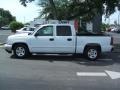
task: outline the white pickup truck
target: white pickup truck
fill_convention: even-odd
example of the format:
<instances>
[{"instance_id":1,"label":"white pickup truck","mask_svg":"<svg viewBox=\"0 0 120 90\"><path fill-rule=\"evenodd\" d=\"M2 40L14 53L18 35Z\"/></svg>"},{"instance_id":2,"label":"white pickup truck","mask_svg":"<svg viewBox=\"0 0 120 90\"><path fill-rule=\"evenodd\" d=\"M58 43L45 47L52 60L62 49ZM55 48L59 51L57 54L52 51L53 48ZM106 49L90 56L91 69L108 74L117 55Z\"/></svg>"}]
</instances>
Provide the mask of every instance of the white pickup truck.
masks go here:
<instances>
[{"instance_id":1,"label":"white pickup truck","mask_svg":"<svg viewBox=\"0 0 120 90\"><path fill-rule=\"evenodd\" d=\"M38 54L84 54L86 58L87 58L90 60L95 60L99 57L102 52L111 52L113 48L112 44L113 40L110 36L107 36L98 34L86 33L76 34L76 31L73 25L65 24L47 24L39 27L38 30L37 30L30 34L17 34L9 36L5 45L4 46L6 51L10 53L14 52L12 53L18 58L24 58L34 53Z\"/></svg>"}]
</instances>

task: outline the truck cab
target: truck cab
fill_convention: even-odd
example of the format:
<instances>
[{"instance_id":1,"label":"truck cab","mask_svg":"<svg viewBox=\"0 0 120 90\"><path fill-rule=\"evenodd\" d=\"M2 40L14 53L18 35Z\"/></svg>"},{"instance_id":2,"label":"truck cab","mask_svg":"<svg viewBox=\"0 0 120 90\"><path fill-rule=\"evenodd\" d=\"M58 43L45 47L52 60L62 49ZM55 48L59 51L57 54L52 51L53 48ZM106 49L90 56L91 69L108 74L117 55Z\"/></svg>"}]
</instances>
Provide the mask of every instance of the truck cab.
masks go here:
<instances>
[{"instance_id":1,"label":"truck cab","mask_svg":"<svg viewBox=\"0 0 120 90\"><path fill-rule=\"evenodd\" d=\"M96 60L99 56L101 52L109 52L111 51L113 47L112 48L111 41L112 41L111 37L102 35L96 35L92 34L86 35L81 35L77 36L76 33L76 31L73 25L65 24L47 24L41 26L31 34L27 34L13 35L8 37L7 42L5 45L5 50L9 52L13 51L15 56L19 58L24 58L28 56L33 53L51 54L80 54L80 53L85 55L88 59L92 60Z\"/></svg>"}]
</instances>

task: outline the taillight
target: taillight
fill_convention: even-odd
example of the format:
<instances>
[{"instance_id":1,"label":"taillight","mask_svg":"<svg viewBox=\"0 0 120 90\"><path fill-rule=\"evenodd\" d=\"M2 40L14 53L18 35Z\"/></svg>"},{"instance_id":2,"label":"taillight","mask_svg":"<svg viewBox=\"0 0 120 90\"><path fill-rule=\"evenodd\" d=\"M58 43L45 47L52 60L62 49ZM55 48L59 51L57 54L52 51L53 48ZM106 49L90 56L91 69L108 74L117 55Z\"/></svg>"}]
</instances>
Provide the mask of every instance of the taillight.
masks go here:
<instances>
[{"instance_id":1,"label":"taillight","mask_svg":"<svg viewBox=\"0 0 120 90\"><path fill-rule=\"evenodd\" d=\"M113 45L113 37L111 37L111 43L109 44Z\"/></svg>"}]
</instances>

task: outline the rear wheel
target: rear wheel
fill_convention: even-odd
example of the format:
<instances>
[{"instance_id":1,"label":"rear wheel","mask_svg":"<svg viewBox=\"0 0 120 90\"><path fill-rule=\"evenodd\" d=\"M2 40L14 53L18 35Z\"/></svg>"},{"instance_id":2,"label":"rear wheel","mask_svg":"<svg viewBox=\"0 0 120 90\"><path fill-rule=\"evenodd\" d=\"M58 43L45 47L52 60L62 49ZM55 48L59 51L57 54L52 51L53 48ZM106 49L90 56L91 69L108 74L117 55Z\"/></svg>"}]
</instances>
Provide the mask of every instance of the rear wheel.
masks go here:
<instances>
[{"instance_id":1,"label":"rear wheel","mask_svg":"<svg viewBox=\"0 0 120 90\"><path fill-rule=\"evenodd\" d=\"M100 53L99 49L96 47L87 47L84 53L85 57L90 60L93 61L94 61L99 57Z\"/></svg>"},{"instance_id":2,"label":"rear wheel","mask_svg":"<svg viewBox=\"0 0 120 90\"><path fill-rule=\"evenodd\" d=\"M19 45L15 45L13 49L13 50L15 57L20 58L24 58L28 56L29 55L29 51L27 46L26 45L18 44Z\"/></svg>"}]
</instances>

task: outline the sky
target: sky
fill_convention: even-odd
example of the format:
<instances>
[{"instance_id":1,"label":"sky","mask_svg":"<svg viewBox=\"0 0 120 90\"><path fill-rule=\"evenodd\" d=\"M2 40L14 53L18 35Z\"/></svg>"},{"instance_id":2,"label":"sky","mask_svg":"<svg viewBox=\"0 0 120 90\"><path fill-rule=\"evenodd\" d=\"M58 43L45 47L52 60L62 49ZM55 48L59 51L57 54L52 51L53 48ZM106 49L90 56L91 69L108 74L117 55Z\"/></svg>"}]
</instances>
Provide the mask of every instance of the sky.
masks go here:
<instances>
[{"instance_id":1,"label":"sky","mask_svg":"<svg viewBox=\"0 0 120 90\"><path fill-rule=\"evenodd\" d=\"M19 1L20 0L0 0L0 8L3 8L5 10L9 10L10 11L12 15L16 17L17 21L22 22L24 23L25 21L25 23L31 21L35 20L33 19L39 16L39 13L40 7L38 7L38 6L35 2L31 3L29 3L27 7L22 6Z\"/></svg>"},{"instance_id":2,"label":"sky","mask_svg":"<svg viewBox=\"0 0 120 90\"><path fill-rule=\"evenodd\" d=\"M105 22L105 17L103 15L102 19L103 23L110 24L114 24L115 20L118 24L118 21L120 23L120 11L117 11L111 15L108 19L107 18ZM119 20L118 20L118 19L119 19Z\"/></svg>"},{"instance_id":3,"label":"sky","mask_svg":"<svg viewBox=\"0 0 120 90\"><path fill-rule=\"evenodd\" d=\"M36 2L29 3L27 7L22 6L19 1L20 0L0 0L0 8L2 8L6 10L9 10L10 11L12 15L16 17L17 21L24 23L31 21L35 20L33 19L39 16L40 8L40 6L39 8ZM118 16L119 12L118 11L116 12L115 13L111 15L110 19L108 19L105 21L104 15L102 20L104 23L108 23L113 24L115 20L116 21L118 22Z\"/></svg>"}]
</instances>

